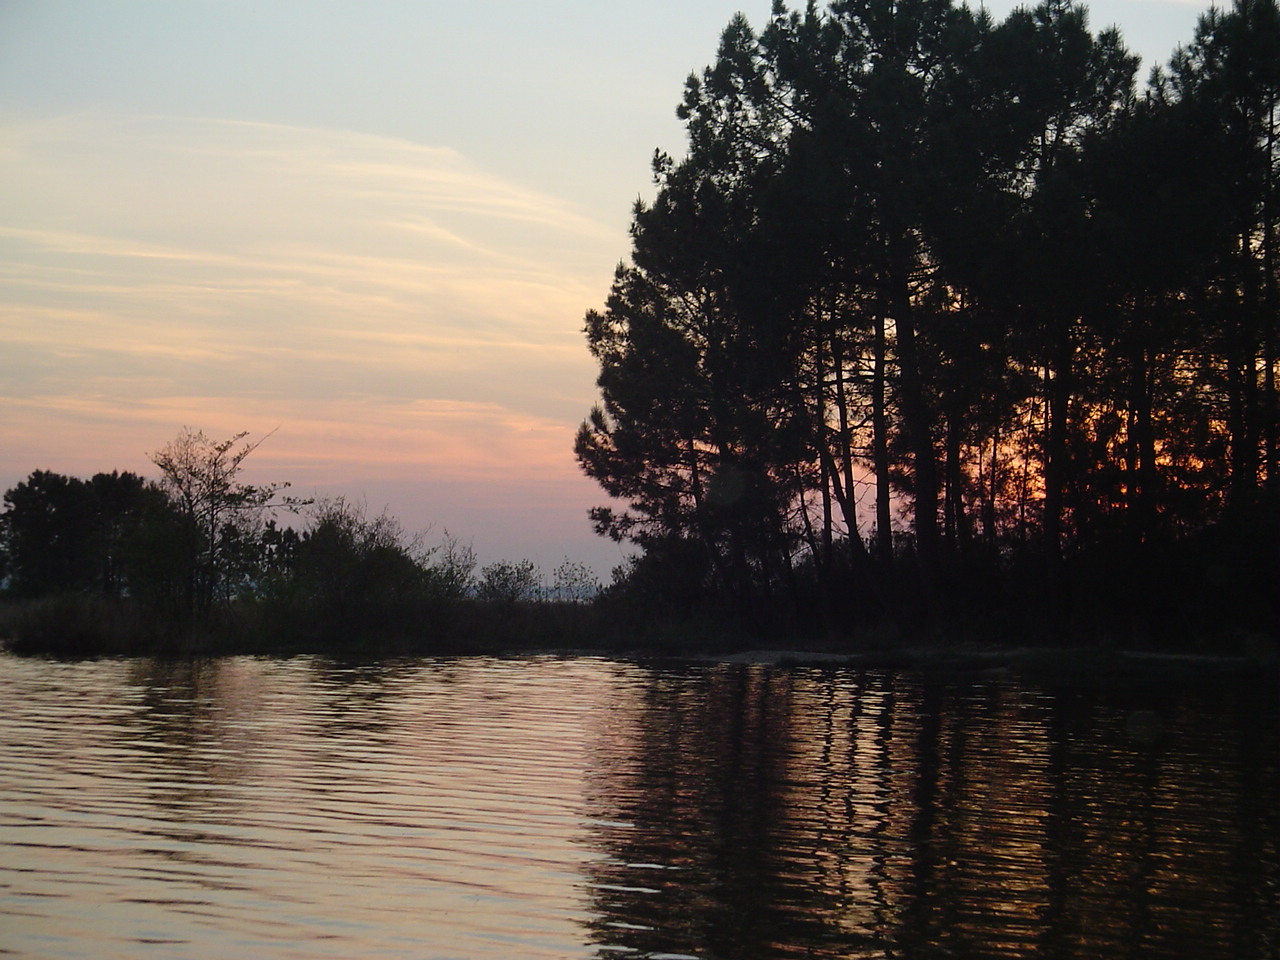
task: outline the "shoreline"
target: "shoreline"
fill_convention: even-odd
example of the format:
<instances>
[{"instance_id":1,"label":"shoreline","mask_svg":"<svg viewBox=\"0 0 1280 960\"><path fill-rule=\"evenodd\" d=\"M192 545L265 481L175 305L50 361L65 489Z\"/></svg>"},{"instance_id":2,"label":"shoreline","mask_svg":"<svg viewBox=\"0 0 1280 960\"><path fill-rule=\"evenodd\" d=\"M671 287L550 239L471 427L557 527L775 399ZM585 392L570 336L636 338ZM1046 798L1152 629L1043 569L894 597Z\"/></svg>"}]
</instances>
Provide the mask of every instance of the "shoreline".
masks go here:
<instances>
[{"instance_id":1,"label":"shoreline","mask_svg":"<svg viewBox=\"0 0 1280 960\"><path fill-rule=\"evenodd\" d=\"M894 650L832 651L764 647L732 651L605 647L514 647L509 645L464 649L325 647L267 650L257 647L176 650L80 651L36 649L14 650L8 642L0 642L0 656L75 662L106 659L190 663L246 658L270 660L310 659L367 666L418 661L423 663L477 660L607 660L660 670L727 668L769 672L805 671L892 675L943 683L976 684L1022 681L1041 688L1086 693L1147 691L1144 696L1177 696L1197 687L1215 689L1218 695L1280 696L1280 644L1269 640L1259 651L1241 655L1078 647L1000 647L995 645L911 646Z\"/></svg>"},{"instance_id":2,"label":"shoreline","mask_svg":"<svg viewBox=\"0 0 1280 960\"><path fill-rule=\"evenodd\" d=\"M721 653L692 649L686 652L659 651L646 649L622 650L603 648L565 648L517 649L497 655L560 657L564 658L602 656L625 659L672 660L696 662L773 666L878 665L882 664L923 665L936 664L986 666L1041 663L1057 660L1117 660L1125 662L1175 665L1189 667L1271 665L1280 668L1280 644L1271 644L1272 648L1244 654L1202 654L1189 652L1076 646L1000 646L996 644L963 644L959 645L908 646L892 649L836 652L832 651L764 647Z\"/></svg>"},{"instance_id":3,"label":"shoreline","mask_svg":"<svg viewBox=\"0 0 1280 960\"><path fill-rule=\"evenodd\" d=\"M1043 624L1041 629L979 631L961 621L950 634L926 636L892 621L843 635L743 630L719 621L655 624L636 623L614 611L587 604L495 604L468 600L355 623L284 622L273 608L253 605L230 609L217 621L181 628L136 605L75 596L0 606L0 650L15 656L70 660L136 658L183 660L242 656L285 658L302 656L368 662L422 658L471 658L594 657L655 664L726 665L756 667L910 671L974 676L1010 674L1055 677L1087 683L1094 678L1176 678L1180 684L1200 676L1280 682L1280 637L1272 632L1222 624L1215 630L1197 630L1189 623L1172 632L1150 624L1086 632Z\"/></svg>"}]
</instances>

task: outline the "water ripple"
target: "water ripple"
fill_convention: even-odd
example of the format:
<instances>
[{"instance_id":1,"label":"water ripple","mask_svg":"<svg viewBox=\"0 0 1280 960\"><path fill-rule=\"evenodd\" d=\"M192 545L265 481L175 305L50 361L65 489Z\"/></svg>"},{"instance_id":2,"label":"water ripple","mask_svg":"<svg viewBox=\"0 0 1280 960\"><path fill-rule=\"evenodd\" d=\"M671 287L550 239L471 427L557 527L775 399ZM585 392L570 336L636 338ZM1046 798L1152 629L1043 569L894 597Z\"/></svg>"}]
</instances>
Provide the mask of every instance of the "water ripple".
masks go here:
<instances>
[{"instance_id":1,"label":"water ripple","mask_svg":"<svg viewBox=\"0 0 1280 960\"><path fill-rule=\"evenodd\" d=\"M0 657L0 751L0 952L46 957L210 957L647 958L651 960L981 956L1274 957L1280 940L1276 705L1193 691L1130 702L1043 690L1006 677L969 682L850 670L734 666L654 667L598 659L420 660L349 666L312 658L63 663Z\"/></svg>"}]
</instances>

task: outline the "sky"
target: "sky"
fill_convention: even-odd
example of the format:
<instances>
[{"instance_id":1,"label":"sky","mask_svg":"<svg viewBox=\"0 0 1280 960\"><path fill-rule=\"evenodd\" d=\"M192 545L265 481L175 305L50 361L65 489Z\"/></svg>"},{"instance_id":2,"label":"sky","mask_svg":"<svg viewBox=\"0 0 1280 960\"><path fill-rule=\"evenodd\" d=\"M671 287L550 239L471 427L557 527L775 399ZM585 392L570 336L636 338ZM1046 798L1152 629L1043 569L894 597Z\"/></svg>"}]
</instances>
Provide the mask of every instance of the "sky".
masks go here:
<instances>
[{"instance_id":1,"label":"sky","mask_svg":"<svg viewBox=\"0 0 1280 960\"><path fill-rule=\"evenodd\" d=\"M297 496L345 496L437 542L446 531L474 547L481 563L529 558L549 573L565 558L588 564L606 579L625 551L592 534L586 511L606 498L573 461L573 435L597 398L595 367L582 335L584 313L603 304L615 266L630 252L627 231L633 201L653 194L648 164L655 148L681 156L684 130L674 114L686 76L712 62L720 33L736 11L762 27L771 0L490 0L486 4L418 0L0 0L0 491L40 468L82 477L116 469L157 476L149 456L188 427L220 440L243 431L264 442L245 464L250 482L289 481ZM1116 24L1147 70L1189 39L1207 3L1172 0L1101 0L1088 5L1095 30ZM1001 0L986 5L999 18L1015 5Z\"/></svg>"}]
</instances>

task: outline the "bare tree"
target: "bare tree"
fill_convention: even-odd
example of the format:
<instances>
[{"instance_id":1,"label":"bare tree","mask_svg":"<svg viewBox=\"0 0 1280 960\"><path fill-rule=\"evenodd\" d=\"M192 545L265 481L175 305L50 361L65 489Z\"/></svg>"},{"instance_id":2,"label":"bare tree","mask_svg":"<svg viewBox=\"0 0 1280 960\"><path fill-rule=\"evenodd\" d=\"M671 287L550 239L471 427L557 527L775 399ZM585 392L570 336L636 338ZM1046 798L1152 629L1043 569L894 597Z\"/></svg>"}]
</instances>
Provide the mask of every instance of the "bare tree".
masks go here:
<instances>
[{"instance_id":1,"label":"bare tree","mask_svg":"<svg viewBox=\"0 0 1280 960\"><path fill-rule=\"evenodd\" d=\"M168 496L178 518L179 555L183 568L182 602L191 616L205 616L216 602L229 599L239 586L252 579L257 553L258 533L272 507L297 507L298 501L277 498L289 484L250 485L239 479L245 461L266 438L246 442L247 431L221 441L213 441L202 432L185 427L177 437L150 457L161 472L160 486Z\"/></svg>"}]
</instances>

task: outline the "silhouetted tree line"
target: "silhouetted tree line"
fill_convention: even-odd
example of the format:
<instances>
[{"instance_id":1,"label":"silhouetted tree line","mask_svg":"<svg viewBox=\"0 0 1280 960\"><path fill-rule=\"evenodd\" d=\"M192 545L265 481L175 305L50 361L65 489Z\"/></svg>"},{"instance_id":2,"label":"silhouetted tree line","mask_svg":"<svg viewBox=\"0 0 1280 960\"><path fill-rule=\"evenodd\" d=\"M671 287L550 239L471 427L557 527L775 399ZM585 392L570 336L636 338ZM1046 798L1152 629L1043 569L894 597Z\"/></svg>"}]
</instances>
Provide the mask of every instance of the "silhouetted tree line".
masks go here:
<instances>
[{"instance_id":1,"label":"silhouetted tree line","mask_svg":"<svg viewBox=\"0 0 1280 960\"><path fill-rule=\"evenodd\" d=\"M644 548L615 590L691 612L715 605L764 624L789 616L840 627L910 611L928 628L949 614L1015 610L1193 621L1239 618L1251 629L1276 627L1280 426L1277 392L1280 16L1275 0L1243 0L1202 15L1193 38L1139 90L1136 59L1114 29L1091 33L1084 5L1058 0L1016 10L1002 21L949 0L838 0L794 12L779 1L759 34L739 15L725 29L714 65L688 79L679 113L687 128L687 157L654 156L655 201L634 206L631 261L619 266L606 307L585 317L602 399L578 432L575 450L584 471L625 506L593 510L597 532Z\"/></svg>"},{"instance_id":2,"label":"silhouetted tree line","mask_svg":"<svg viewBox=\"0 0 1280 960\"><path fill-rule=\"evenodd\" d=\"M599 591L594 572L568 558L554 570L550 584L532 561L496 562L479 568L472 548L446 533L440 542L427 546L424 535L410 535L386 512L370 517L362 504L341 498L313 501L288 497L286 483L251 485L242 478L243 463L262 441L247 441L244 433L217 442L198 431L186 430L151 457L161 476L154 482L130 472L99 473L86 481L39 469L4 494L0 523L0 600L63 602L52 618L16 632L41 633L58 646L76 646L76 639L49 635L66 631L67 598L94 601L83 610L82 620L114 616L103 600L131 607L131 615L114 632L126 634L122 645L238 630L257 632L265 646L348 639L449 641L457 633L459 600L497 609L506 621L515 609L544 600L553 606L582 605ZM95 647L109 630L80 623L84 646ZM279 523L284 514L303 515L301 529ZM484 619L468 627L472 636L485 630Z\"/></svg>"}]
</instances>

